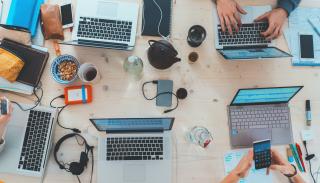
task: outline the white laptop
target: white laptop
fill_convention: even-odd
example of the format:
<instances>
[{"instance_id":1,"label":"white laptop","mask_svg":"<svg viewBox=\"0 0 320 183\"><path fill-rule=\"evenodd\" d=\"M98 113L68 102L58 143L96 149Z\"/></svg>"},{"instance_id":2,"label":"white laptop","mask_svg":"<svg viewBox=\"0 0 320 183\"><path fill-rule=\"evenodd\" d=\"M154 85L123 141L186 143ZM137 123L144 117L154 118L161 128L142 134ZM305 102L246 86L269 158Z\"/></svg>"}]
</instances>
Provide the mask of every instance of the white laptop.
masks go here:
<instances>
[{"instance_id":1,"label":"white laptop","mask_svg":"<svg viewBox=\"0 0 320 183\"><path fill-rule=\"evenodd\" d=\"M137 27L138 16L139 6L137 3L126 3L113 0L78 0L77 5L75 20L75 24L72 35L72 41L68 42L63 42L60 44L66 44L83 46L96 47L115 49L126 50L132 50L135 44Z\"/></svg>"},{"instance_id":2,"label":"white laptop","mask_svg":"<svg viewBox=\"0 0 320 183\"><path fill-rule=\"evenodd\" d=\"M57 113L56 109L44 107L37 107L30 111L24 112L14 104L13 106L14 110L7 128L5 138L5 146L3 150L0 154L0 173L11 173L42 178L45 171L46 164L49 157L51 148ZM26 110L32 106L24 105L20 105Z\"/></svg>"},{"instance_id":3,"label":"white laptop","mask_svg":"<svg viewBox=\"0 0 320 183\"><path fill-rule=\"evenodd\" d=\"M218 52L227 60L244 60L265 59L272 58L291 57L291 55L282 50L279 49L274 46L274 41L270 41L261 36L261 32L264 32L268 27L268 22L253 22L257 17L271 10L273 8L270 6L246 6L244 8L247 13L246 15L241 15L242 26L240 28L239 32L233 31L233 35L229 35L228 31L222 33L222 28L219 20L216 11L214 11L215 23L215 47Z\"/></svg>"},{"instance_id":4,"label":"white laptop","mask_svg":"<svg viewBox=\"0 0 320 183\"><path fill-rule=\"evenodd\" d=\"M174 118L119 118L108 119L89 119L91 121L98 131L105 131L106 135L102 137L99 137L98 152L98 170L97 177L98 183L103 183L107 182L116 183L172 183L172 147L171 130L174 122Z\"/></svg>"}]
</instances>

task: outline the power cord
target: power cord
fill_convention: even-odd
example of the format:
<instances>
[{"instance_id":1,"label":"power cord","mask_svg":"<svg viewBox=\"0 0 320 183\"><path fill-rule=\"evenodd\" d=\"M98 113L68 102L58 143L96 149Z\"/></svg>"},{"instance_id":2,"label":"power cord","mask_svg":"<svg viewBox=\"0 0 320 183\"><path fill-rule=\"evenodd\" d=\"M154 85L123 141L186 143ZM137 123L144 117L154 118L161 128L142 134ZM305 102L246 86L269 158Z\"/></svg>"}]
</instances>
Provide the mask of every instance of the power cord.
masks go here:
<instances>
[{"instance_id":1,"label":"power cord","mask_svg":"<svg viewBox=\"0 0 320 183\"><path fill-rule=\"evenodd\" d=\"M57 117L57 122L58 126L59 126L64 129L73 131L75 133L81 133L81 131L80 130L76 128L72 128L66 127L60 124L59 117L62 112L68 105L60 106L54 106L53 103L55 100L60 99L64 99L65 97L64 95L60 95L54 98L50 101L50 107L55 108L57 108L59 111Z\"/></svg>"},{"instance_id":2,"label":"power cord","mask_svg":"<svg viewBox=\"0 0 320 183\"><path fill-rule=\"evenodd\" d=\"M314 183L317 183L316 179L314 177L312 170L312 166L311 161L315 156L315 154L309 154L307 147L307 141L303 141L303 145L304 145L306 151L306 155L305 160L308 161L310 172L312 179Z\"/></svg>"},{"instance_id":3,"label":"power cord","mask_svg":"<svg viewBox=\"0 0 320 183\"><path fill-rule=\"evenodd\" d=\"M142 88L142 93L145 99L148 100L153 100L160 96L160 95L169 94L174 95L176 98L176 106L174 108L167 110L164 111L164 113L168 113L174 111L176 108L177 110L177 108L179 104L179 99L177 95L175 93L171 92L167 92L159 93L155 96L151 98L149 98L146 96L144 91L145 85L153 83L151 84L158 84L158 81L156 80L152 80L154 81L148 81L143 83Z\"/></svg>"},{"instance_id":4,"label":"power cord","mask_svg":"<svg viewBox=\"0 0 320 183\"><path fill-rule=\"evenodd\" d=\"M161 8L157 2L155 1L157 0L152 0L155 5L156 5L160 12L160 19L158 23L158 27L157 28L159 36L160 36L164 39L168 41L170 38L170 34L167 36L162 35L160 31L160 27L162 23L163 17L163 12ZM143 3L143 8L142 15L143 17L142 22L143 20L142 25L142 31L140 32L144 32L145 26L145 17L144 12L145 6Z\"/></svg>"},{"instance_id":5,"label":"power cord","mask_svg":"<svg viewBox=\"0 0 320 183\"><path fill-rule=\"evenodd\" d=\"M39 106L40 102L41 103L43 96L43 92L44 94L42 87L42 83L40 82L38 86L33 88L33 95L38 99L35 101L35 105L32 107L25 109L17 102L15 101L11 101L11 103L15 104L23 111L29 111L34 109ZM42 91L41 92L40 97L37 93L38 90Z\"/></svg>"}]
</instances>

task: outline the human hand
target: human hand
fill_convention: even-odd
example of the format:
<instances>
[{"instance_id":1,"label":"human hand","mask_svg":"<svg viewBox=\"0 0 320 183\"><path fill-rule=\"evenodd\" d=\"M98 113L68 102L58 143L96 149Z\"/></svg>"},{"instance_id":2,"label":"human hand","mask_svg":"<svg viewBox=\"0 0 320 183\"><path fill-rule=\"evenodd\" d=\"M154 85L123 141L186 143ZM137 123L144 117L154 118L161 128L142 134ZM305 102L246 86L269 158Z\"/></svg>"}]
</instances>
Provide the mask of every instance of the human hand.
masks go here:
<instances>
[{"instance_id":1,"label":"human hand","mask_svg":"<svg viewBox=\"0 0 320 183\"><path fill-rule=\"evenodd\" d=\"M256 22L266 20L268 21L269 25L268 29L264 32L261 32L261 35L265 37L266 37L267 40L271 40L276 38L280 36L281 34L281 30L284 23L287 18L288 14L284 9L280 8L277 8L262 15L255 19Z\"/></svg>"},{"instance_id":2,"label":"human hand","mask_svg":"<svg viewBox=\"0 0 320 183\"><path fill-rule=\"evenodd\" d=\"M293 166L277 151L273 149L271 149L271 153L272 161L271 165L267 170L267 174L269 174L269 171L272 170L278 171L283 174L294 174L295 170Z\"/></svg>"},{"instance_id":3,"label":"human hand","mask_svg":"<svg viewBox=\"0 0 320 183\"><path fill-rule=\"evenodd\" d=\"M241 18L239 13L244 14L246 14L246 11L242 9L242 7L234 0L217 0L216 2L217 6L217 10L220 21L221 27L223 32L225 32L227 28L230 35L232 35L232 28L233 28L237 31L239 31L239 26L241 26Z\"/></svg>"},{"instance_id":4,"label":"human hand","mask_svg":"<svg viewBox=\"0 0 320 183\"><path fill-rule=\"evenodd\" d=\"M9 104L9 111L7 115L1 115L0 118L0 127L5 127L9 121L11 116L11 114L13 110L12 106L13 105ZM3 97L1 97L1 99L6 99Z\"/></svg>"},{"instance_id":5,"label":"human hand","mask_svg":"<svg viewBox=\"0 0 320 183\"><path fill-rule=\"evenodd\" d=\"M250 149L247 155L242 158L235 169L232 172L236 174L239 178L243 178L247 176L252 165L253 159L253 151L254 150Z\"/></svg>"}]
</instances>

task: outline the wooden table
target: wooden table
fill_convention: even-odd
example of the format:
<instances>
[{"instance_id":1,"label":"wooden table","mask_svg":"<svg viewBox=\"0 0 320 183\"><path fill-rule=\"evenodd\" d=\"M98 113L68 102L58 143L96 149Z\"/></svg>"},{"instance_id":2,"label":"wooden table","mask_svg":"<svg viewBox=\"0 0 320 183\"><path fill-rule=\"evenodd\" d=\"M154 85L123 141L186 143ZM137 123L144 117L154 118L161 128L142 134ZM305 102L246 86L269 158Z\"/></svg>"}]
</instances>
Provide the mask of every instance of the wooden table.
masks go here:
<instances>
[{"instance_id":1,"label":"wooden table","mask_svg":"<svg viewBox=\"0 0 320 183\"><path fill-rule=\"evenodd\" d=\"M320 132L320 86L317 82L320 77L320 70L315 67L292 67L290 59L274 59L270 61L234 62L225 61L215 50L214 46L213 21L212 13L214 6L211 0L174 0L173 12L172 37L173 44L177 49L182 60L166 71L158 71L149 64L146 55L146 51L148 47L147 40L156 38L140 36L142 0L137 0L140 2L139 29L137 35L136 47L133 52L129 52L79 47L61 46L62 53L74 55L81 62L91 62L98 66L102 75L102 80L93 86L94 90L94 99L92 104L70 106L62 114L60 119L65 126L76 127L82 130L83 134L91 144L97 145L97 136L100 135L91 124L88 119L94 117L175 117L174 132L174 170L173 175L174 183L217 183L225 176L223 160L224 154L230 150L229 136L226 107L231 101L234 95L239 88L304 85L304 89L290 102L294 136L295 141L301 143L300 136L300 130L305 128L305 100L310 98L312 102L313 122L312 129L316 132ZM167 115L162 115L163 109L155 107L155 101L146 101L143 97L141 91L142 82L155 79L174 79L174 90L184 86L189 92L188 98L180 102L178 109ZM45 45L50 51L50 58L42 78L44 93L42 104L48 106L51 99L63 93L64 86L57 84L52 78L49 71L50 65L55 56L52 42L48 41ZM213 134L214 142L205 150L186 141L185 135L187 131L195 125L206 126ZM69 182L77 182L76 177L59 169L51 153L44 179L44 183ZM130 55L140 56L144 62L144 75L140 81L133 80L123 70L123 61ZM200 24L206 28L208 35L204 43L198 48L190 48L186 41L188 29L195 24ZM78 147L75 140L69 140L61 148L60 159L72 161L79 161L80 151L84 147ZM0 174L0 178L7 183L32 182L39 182L39 179L32 178L15 175L6 175ZM10 98L24 103L31 103L30 98L2 92L1 95L6 95ZM320 157L320 142L313 140L309 146L310 152L316 153L316 156ZM194 64L188 64L188 54L193 51L200 53L200 60ZM64 135L70 132L56 126L54 142ZM284 36L276 40L276 44L280 49L288 50ZM265 5L264 0L256 1L241 1L241 5ZM90 167L80 176L81 182L89 182L90 174ZM320 6L319 1L305 0L300 6ZM287 181L282 175L274 174L274 182L283 182ZM320 164L317 159L313 164L314 171ZM285 147L280 145L278 149L285 155ZM310 175L303 174L307 182L311 182ZM96 166L95 166L93 182L96 182ZM66 37L70 39L70 32L66 31ZM270 2L275 5L275 0Z\"/></svg>"}]
</instances>

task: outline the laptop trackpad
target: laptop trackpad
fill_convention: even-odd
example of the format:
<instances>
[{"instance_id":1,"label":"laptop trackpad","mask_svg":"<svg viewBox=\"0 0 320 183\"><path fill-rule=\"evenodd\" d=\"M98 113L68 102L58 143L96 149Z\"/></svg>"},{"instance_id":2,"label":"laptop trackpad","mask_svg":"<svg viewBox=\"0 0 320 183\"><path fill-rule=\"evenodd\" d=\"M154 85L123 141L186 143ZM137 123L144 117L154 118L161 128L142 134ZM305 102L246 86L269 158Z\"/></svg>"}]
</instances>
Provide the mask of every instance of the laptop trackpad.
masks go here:
<instances>
[{"instance_id":1,"label":"laptop trackpad","mask_svg":"<svg viewBox=\"0 0 320 183\"><path fill-rule=\"evenodd\" d=\"M254 141L258 141L266 139L271 139L272 137L272 130L270 129L249 129L251 130L247 130L239 131L239 134L236 136L235 141L236 141L235 144L237 146L241 146L252 147L252 145Z\"/></svg>"},{"instance_id":2,"label":"laptop trackpad","mask_svg":"<svg viewBox=\"0 0 320 183\"><path fill-rule=\"evenodd\" d=\"M136 182L142 183L146 181L145 171L145 165L139 164L129 164L124 166L124 181L127 182L133 183Z\"/></svg>"}]
</instances>

